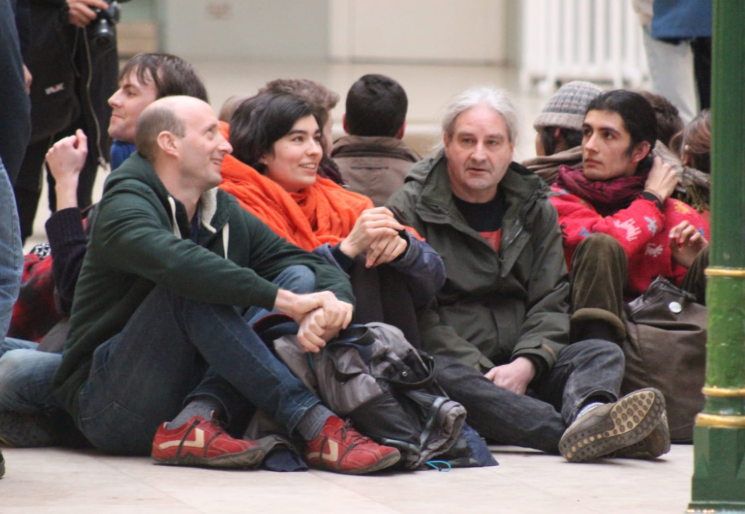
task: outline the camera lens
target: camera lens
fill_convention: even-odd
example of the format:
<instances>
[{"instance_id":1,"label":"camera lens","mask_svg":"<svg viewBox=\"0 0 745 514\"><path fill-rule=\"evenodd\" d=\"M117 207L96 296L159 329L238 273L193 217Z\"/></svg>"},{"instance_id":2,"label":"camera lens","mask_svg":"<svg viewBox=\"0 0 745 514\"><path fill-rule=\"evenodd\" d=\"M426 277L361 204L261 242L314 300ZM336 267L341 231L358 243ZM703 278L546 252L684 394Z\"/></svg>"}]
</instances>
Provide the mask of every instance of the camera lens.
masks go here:
<instances>
[{"instance_id":1,"label":"camera lens","mask_svg":"<svg viewBox=\"0 0 745 514\"><path fill-rule=\"evenodd\" d=\"M94 23L95 25L91 27L88 36L92 46L99 50L106 50L114 46L115 38L115 32L109 21L103 18L99 18Z\"/></svg>"}]
</instances>

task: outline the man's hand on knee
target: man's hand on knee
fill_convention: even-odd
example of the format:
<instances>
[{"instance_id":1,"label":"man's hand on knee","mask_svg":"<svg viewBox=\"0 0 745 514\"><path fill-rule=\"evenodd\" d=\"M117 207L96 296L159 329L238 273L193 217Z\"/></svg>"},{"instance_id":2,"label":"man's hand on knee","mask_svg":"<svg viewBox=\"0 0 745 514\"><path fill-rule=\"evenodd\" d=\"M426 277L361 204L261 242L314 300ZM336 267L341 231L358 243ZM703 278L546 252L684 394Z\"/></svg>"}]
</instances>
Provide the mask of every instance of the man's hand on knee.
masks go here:
<instances>
[{"instance_id":1,"label":"man's hand on knee","mask_svg":"<svg viewBox=\"0 0 745 514\"><path fill-rule=\"evenodd\" d=\"M298 338L304 350L316 353L324 346L325 342L336 336L340 330L347 327L351 321L353 313L353 306L346 302L341 301L332 293L327 291L305 294L296 294L289 291L280 289L276 298L274 308L291 316L300 326Z\"/></svg>"},{"instance_id":2,"label":"man's hand on knee","mask_svg":"<svg viewBox=\"0 0 745 514\"><path fill-rule=\"evenodd\" d=\"M322 298L322 307L324 314L326 327L330 330L338 331L348 326L352 319L353 311L353 306L346 302L340 301L333 293L325 292Z\"/></svg>"},{"instance_id":3,"label":"man's hand on knee","mask_svg":"<svg viewBox=\"0 0 745 514\"><path fill-rule=\"evenodd\" d=\"M317 293L307 294L297 294L285 289L280 289L275 300L274 309L291 316L296 322L300 323L307 314L316 309L322 306L322 299Z\"/></svg>"},{"instance_id":4,"label":"man's hand on knee","mask_svg":"<svg viewBox=\"0 0 745 514\"><path fill-rule=\"evenodd\" d=\"M525 393L529 384L536 375L536 369L532 362L527 357L519 357L508 364L494 367L485 374L486 378L492 381L495 385L521 395Z\"/></svg>"}]
</instances>

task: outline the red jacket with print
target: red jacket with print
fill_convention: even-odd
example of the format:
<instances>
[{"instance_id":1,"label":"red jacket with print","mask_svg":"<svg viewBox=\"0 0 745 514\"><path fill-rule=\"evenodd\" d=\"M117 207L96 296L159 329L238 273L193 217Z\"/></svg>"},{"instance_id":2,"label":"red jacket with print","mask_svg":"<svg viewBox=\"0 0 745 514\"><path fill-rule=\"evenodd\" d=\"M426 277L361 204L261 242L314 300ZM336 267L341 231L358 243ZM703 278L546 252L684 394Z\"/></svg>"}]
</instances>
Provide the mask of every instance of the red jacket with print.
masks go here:
<instances>
[{"instance_id":1,"label":"red jacket with print","mask_svg":"<svg viewBox=\"0 0 745 514\"><path fill-rule=\"evenodd\" d=\"M601 216L590 203L554 185L550 200L558 211L559 223L562 229L565 257L569 268L573 253L582 240L593 233L603 233L611 236L621 244L628 258L628 276L625 293L635 296L642 294L657 276L662 276L679 285L688 269L673 262L669 241L669 230L683 221L690 221L707 240L709 236L709 225L695 210L684 203L673 199L665 200L662 212L649 200L639 197L626 208L606 217Z\"/></svg>"}]
</instances>

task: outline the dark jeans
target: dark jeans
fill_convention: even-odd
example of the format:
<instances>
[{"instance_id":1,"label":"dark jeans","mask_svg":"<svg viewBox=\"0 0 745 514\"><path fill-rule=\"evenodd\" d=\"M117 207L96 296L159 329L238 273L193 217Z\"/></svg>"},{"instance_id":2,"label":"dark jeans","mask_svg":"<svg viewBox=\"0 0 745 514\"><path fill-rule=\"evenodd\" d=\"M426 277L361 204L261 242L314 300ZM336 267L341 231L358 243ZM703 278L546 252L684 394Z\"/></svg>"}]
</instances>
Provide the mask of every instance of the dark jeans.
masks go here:
<instances>
[{"instance_id":1,"label":"dark jeans","mask_svg":"<svg viewBox=\"0 0 745 514\"><path fill-rule=\"evenodd\" d=\"M482 435L498 443L533 448L549 453L558 453L558 443L568 425L573 421L581 407L590 401L612 402L617 401L624 370L624 356L619 347L607 341L597 340L586 340L566 346L559 354L555 365L545 376L532 382L527 395L519 395L495 385L475 369L448 358L437 358L437 380L449 397L463 405L468 413L467 422Z\"/></svg>"},{"instance_id":2,"label":"dark jeans","mask_svg":"<svg viewBox=\"0 0 745 514\"><path fill-rule=\"evenodd\" d=\"M78 427L95 447L107 453L131 455L149 455L153 438L160 424L173 418L182 408L185 400L196 394L208 394L218 399L230 412L235 405L247 401L274 418L291 433L308 410L319 402L291 372L286 366L277 359L236 309L229 306L204 303L177 296L164 287L156 286L121 332L97 348L94 354L89 378L79 395ZM315 284L312 271L303 266L293 266L284 271L275 282L289 289L294 288L290 283Z\"/></svg>"}]
</instances>

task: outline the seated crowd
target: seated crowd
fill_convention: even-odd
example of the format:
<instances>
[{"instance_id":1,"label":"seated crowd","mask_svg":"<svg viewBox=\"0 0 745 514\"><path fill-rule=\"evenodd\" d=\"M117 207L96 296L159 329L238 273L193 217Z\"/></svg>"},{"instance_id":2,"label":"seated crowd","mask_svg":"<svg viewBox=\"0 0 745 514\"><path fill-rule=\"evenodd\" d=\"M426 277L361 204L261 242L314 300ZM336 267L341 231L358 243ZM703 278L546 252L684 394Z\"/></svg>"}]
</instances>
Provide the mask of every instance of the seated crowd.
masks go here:
<instances>
[{"instance_id":1,"label":"seated crowd","mask_svg":"<svg viewBox=\"0 0 745 514\"><path fill-rule=\"evenodd\" d=\"M309 79L271 81L255 94L230 97L216 117L205 88L191 64L168 54L139 54L121 68L118 91L109 99L112 171L99 203L81 212L76 203L77 180L88 152L83 131L55 143L45 158L56 185L57 209L46 223L49 249L27 256L21 292L0 350L0 442L13 446L91 446L110 455L149 455L160 464L221 468L286 470L312 468L352 474L370 473L398 466L403 454L395 442L371 438L352 427L285 365L266 338L263 328L277 320L289 322L302 350L316 355L351 324L383 323L395 326L422 355L431 355L440 392L465 407L467 424L490 443L529 447L576 462L615 457L655 459L670 450L664 394L652 387L623 392L627 306L661 276L705 304L703 272L708 262L708 191L698 183L681 185L678 171L709 174L710 118L706 110L684 128L673 105L657 95L621 90L606 91L585 81L565 84L549 100L536 120L536 157L520 164L512 160L518 135L516 107L504 91L488 87L467 89L451 99L442 121L442 145L425 159L404 143L408 99L400 83L383 75L363 75L348 91L343 122L346 135L333 142L331 112L340 96ZM276 437L256 438L248 423L259 412L274 421Z\"/></svg>"}]
</instances>

